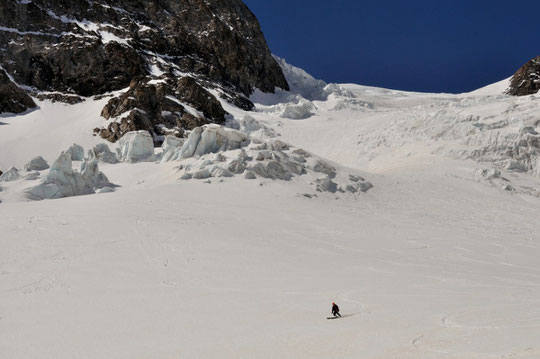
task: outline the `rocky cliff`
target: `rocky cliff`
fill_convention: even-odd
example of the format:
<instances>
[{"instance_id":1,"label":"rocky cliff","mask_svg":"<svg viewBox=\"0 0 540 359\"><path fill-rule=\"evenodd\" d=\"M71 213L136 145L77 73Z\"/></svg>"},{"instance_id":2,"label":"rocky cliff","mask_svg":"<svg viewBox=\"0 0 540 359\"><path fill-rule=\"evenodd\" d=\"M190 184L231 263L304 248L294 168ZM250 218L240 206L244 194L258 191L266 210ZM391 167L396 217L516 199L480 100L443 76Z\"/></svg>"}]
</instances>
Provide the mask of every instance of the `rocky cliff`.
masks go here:
<instances>
[{"instance_id":1,"label":"rocky cliff","mask_svg":"<svg viewBox=\"0 0 540 359\"><path fill-rule=\"evenodd\" d=\"M140 95L124 109L131 111L138 108L142 129L157 132L161 125L172 126L171 131L181 132L184 115L199 117L198 122L223 122L224 111L212 94L201 91L213 90L222 97L248 110L252 105L246 97L256 88L266 92L273 92L275 88L289 89L280 67L271 55L257 20L241 0L31 0L2 0L0 4L0 64L18 84L35 89L38 94L50 92L58 99L58 92L88 97L127 88ZM113 141L123 134L119 127L110 125L101 135ZM119 105L127 96L120 96L112 100L104 112L118 114ZM201 116L181 110L186 100ZM214 98L210 106L203 100L204 96ZM172 113L172 117L161 113ZM187 80L177 81L188 76Z\"/></svg>"}]
</instances>

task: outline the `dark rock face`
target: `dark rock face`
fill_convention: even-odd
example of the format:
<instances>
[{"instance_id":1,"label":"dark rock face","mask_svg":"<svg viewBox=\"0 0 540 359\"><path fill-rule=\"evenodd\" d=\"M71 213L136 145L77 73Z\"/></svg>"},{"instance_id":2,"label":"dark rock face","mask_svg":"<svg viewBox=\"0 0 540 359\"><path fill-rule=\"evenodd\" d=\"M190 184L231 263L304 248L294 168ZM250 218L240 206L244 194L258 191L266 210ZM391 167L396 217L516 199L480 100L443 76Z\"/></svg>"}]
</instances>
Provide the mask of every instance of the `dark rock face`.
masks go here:
<instances>
[{"instance_id":1,"label":"dark rock face","mask_svg":"<svg viewBox=\"0 0 540 359\"><path fill-rule=\"evenodd\" d=\"M175 92L176 97L182 101L192 105L198 110L202 112L208 118L217 123L223 123L225 120L225 115L226 113L217 99L210 93L198 84L192 77L186 76L177 81Z\"/></svg>"},{"instance_id":2,"label":"dark rock face","mask_svg":"<svg viewBox=\"0 0 540 359\"><path fill-rule=\"evenodd\" d=\"M528 62L519 69L514 75L511 80L510 88L508 89L507 93L511 95L517 96L521 96L535 94L540 90L540 55Z\"/></svg>"},{"instance_id":3,"label":"dark rock face","mask_svg":"<svg viewBox=\"0 0 540 359\"><path fill-rule=\"evenodd\" d=\"M0 113L22 113L29 109L37 107L36 105L30 96L28 96L25 92L9 79L5 71L0 69Z\"/></svg>"},{"instance_id":4,"label":"dark rock face","mask_svg":"<svg viewBox=\"0 0 540 359\"><path fill-rule=\"evenodd\" d=\"M211 123L224 124L226 113L219 102L213 95L198 84L192 77L187 76L176 80L172 79L153 81L146 77L138 77L131 82L129 90L123 94L110 100L103 110L101 115L107 119L113 119L121 116L126 113L130 113L112 123L105 129L95 129L95 133L110 141L115 142L128 132L138 130L145 130L154 135L155 141L159 144L159 136L166 135L174 135L181 137L185 130L191 130L196 127ZM205 116L199 116L189 113L180 102L190 105Z\"/></svg>"},{"instance_id":5,"label":"dark rock face","mask_svg":"<svg viewBox=\"0 0 540 359\"><path fill-rule=\"evenodd\" d=\"M148 75L152 70L173 74L181 72L194 73L208 80L247 95L256 87L267 92L272 92L276 86L288 90L287 83L280 68L271 55L255 17L241 0L93 0L34 0L28 3L15 0L2 0L0 4L0 48L6 49L0 53L0 63L19 83L46 91L72 92L78 95L88 96L125 88L135 76Z\"/></svg>"}]
</instances>

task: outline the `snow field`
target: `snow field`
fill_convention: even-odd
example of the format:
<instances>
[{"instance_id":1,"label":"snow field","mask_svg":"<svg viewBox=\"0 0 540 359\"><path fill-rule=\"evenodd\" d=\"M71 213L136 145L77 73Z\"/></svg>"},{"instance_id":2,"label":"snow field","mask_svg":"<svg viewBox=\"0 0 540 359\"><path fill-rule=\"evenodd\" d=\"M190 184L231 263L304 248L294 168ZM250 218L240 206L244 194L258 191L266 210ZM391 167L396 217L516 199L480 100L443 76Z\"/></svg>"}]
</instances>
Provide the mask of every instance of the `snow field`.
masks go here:
<instances>
[{"instance_id":1,"label":"snow field","mask_svg":"<svg viewBox=\"0 0 540 359\"><path fill-rule=\"evenodd\" d=\"M499 85L469 94L455 95L410 93L352 85L327 85L292 67L286 69L293 92L254 97L259 112L248 114L224 103L224 108L231 114L230 125L251 136L253 143L243 149L256 161L259 151L252 148L279 140L335 167L338 179L349 180L349 174L365 176L375 186L366 193L348 194L315 191L313 184L319 174L310 163L308 174L285 181L259 176L249 181L240 176L181 180L188 166L215 165L225 156L227 166L243 150L239 148L166 162L113 163L114 154L94 148L101 140L91 136L91 130L105 122L97 116L107 99L69 106L40 102L40 110L20 116L0 118L0 167L22 166L38 154L52 164L59 154L77 142L100 159L99 168L117 188L115 192L34 202L19 196L30 183L39 183L40 179L1 182L0 201L0 356L8 358L115 358L278 358L462 359L540 358L540 244L539 199L534 195L540 186L535 173L535 113L539 105L537 97L512 98L501 94ZM303 119L283 117L283 109L302 102L312 104L310 116ZM345 318L328 321L332 301L338 302ZM162 155L181 149L182 141L166 141ZM507 168L510 159L528 166L520 172ZM215 149L213 141L203 143L205 148ZM123 147L128 154L135 140Z\"/></svg>"}]
</instances>

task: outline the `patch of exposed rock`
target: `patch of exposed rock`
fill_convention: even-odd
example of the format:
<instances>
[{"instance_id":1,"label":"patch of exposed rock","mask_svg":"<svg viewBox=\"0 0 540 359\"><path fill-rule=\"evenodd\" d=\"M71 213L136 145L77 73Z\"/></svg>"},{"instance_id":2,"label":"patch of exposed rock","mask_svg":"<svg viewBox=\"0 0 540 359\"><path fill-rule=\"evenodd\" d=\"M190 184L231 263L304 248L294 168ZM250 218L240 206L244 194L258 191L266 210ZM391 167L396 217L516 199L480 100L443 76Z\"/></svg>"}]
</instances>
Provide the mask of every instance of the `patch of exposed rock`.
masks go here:
<instances>
[{"instance_id":1,"label":"patch of exposed rock","mask_svg":"<svg viewBox=\"0 0 540 359\"><path fill-rule=\"evenodd\" d=\"M81 103L85 101L82 97L76 95L72 95L63 93L37 93L33 94L38 100L43 101L51 101L52 103L59 102L69 104L71 105Z\"/></svg>"},{"instance_id":2,"label":"patch of exposed rock","mask_svg":"<svg viewBox=\"0 0 540 359\"><path fill-rule=\"evenodd\" d=\"M507 92L508 94L516 96L522 96L534 94L538 93L540 89L540 56L538 56L528 62L519 69L513 76L511 80L510 86Z\"/></svg>"},{"instance_id":3,"label":"patch of exposed rock","mask_svg":"<svg viewBox=\"0 0 540 359\"><path fill-rule=\"evenodd\" d=\"M154 81L147 77L141 77L134 79L131 83L128 91L121 95L111 99L103 109L102 116L107 119L112 121L107 128L96 128L94 132L113 143L129 132L143 130L147 131L156 138L159 136L174 135L181 138L186 130L190 130L208 123L224 123L226 113L217 99L209 92L201 86L191 77L187 76L176 80L169 78L168 80ZM194 113L183 104L195 109L199 113Z\"/></svg>"},{"instance_id":4,"label":"patch of exposed rock","mask_svg":"<svg viewBox=\"0 0 540 359\"><path fill-rule=\"evenodd\" d=\"M0 113L21 113L36 107L36 105L30 96L26 94L26 92L20 88L13 82L9 78L5 71L0 68Z\"/></svg>"}]
</instances>

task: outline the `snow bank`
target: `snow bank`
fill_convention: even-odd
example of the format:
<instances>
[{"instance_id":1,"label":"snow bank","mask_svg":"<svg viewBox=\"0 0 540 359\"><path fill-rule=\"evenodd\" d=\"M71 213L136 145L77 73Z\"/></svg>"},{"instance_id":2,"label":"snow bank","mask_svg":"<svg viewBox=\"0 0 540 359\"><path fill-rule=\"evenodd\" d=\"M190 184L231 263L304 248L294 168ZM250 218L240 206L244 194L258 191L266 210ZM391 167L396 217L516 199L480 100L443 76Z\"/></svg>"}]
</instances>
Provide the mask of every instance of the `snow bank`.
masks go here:
<instances>
[{"instance_id":1,"label":"snow bank","mask_svg":"<svg viewBox=\"0 0 540 359\"><path fill-rule=\"evenodd\" d=\"M262 139L275 138L278 134L274 130L266 126L247 114L239 120L232 118L233 119L228 119L227 126L228 127L238 130L252 138Z\"/></svg>"},{"instance_id":2,"label":"snow bank","mask_svg":"<svg viewBox=\"0 0 540 359\"><path fill-rule=\"evenodd\" d=\"M45 170L49 168L47 161L40 156L37 156L32 159L27 163L25 164L24 169L27 171L40 171Z\"/></svg>"},{"instance_id":3,"label":"snow bank","mask_svg":"<svg viewBox=\"0 0 540 359\"><path fill-rule=\"evenodd\" d=\"M0 176L0 182L10 182L19 180L21 177L17 168L13 167L11 167L4 173Z\"/></svg>"},{"instance_id":4,"label":"snow bank","mask_svg":"<svg viewBox=\"0 0 540 359\"><path fill-rule=\"evenodd\" d=\"M150 160L154 153L154 145L152 136L146 131L133 131L125 134L119 141L119 147L118 152L120 160L124 162L128 162L132 163L137 162Z\"/></svg>"},{"instance_id":5,"label":"snow bank","mask_svg":"<svg viewBox=\"0 0 540 359\"><path fill-rule=\"evenodd\" d=\"M300 99L298 103L294 104L295 103L287 104L285 105L279 117L285 118L294 119L306 119L312 116L315 107L313 103L309 101L304 99Z\"/></svg>"},{"instance_id":6,"label":"snow bank","mask_svg":"<svg viewBox=\"0 0 540 359\"><path fill-rule=\"evenodd\" d=\"M83 161L80 172L72 169L72 161L69 153L63 152L51 167L48 173L39 184L33 187L29 188L25 191L28 198L33 200L54 199L95 193L95 190L113 186L108 180L106 176L98 170L98 161L96 158Z\"/></svg>"}]
</instances>

